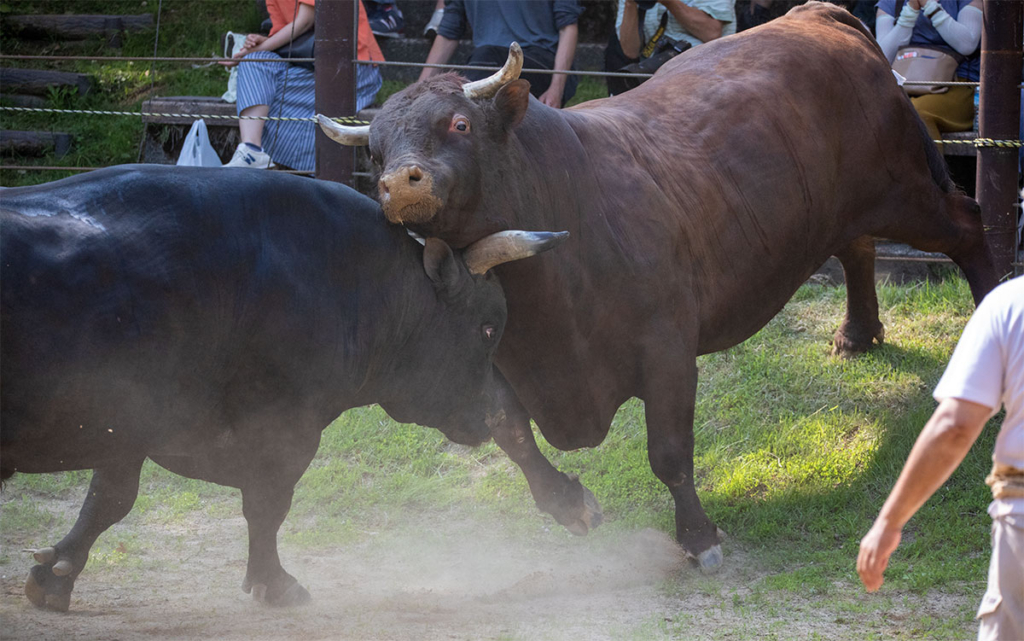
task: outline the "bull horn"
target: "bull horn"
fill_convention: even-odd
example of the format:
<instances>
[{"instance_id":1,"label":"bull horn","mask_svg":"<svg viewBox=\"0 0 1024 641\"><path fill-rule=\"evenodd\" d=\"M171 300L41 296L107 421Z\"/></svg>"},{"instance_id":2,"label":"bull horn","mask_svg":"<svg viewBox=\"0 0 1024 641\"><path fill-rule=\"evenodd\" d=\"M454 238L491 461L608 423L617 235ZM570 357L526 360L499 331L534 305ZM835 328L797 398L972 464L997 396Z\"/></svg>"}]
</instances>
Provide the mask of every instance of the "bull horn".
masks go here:
<instances>
[{"instance_id":1,"label":"bull horn","mask_svg":"<svg viewBox=\"0 0 1024 641\"><path fill-rule=\"evenodd\" d=\"M491 98L505 85L519 78L523 64L523 52L517 41L510 44L508 57L504 66L492 76L476 81L463 84L464 95L469 99L480 98Z\"/></svg>"},{"instance_id":2,"label":"bull horn","mask_svg":"<svg viewBox=\"0 0 1024 641\"><path fill-rule=\"evenodd\" d=\"M369 135L370 129L369 125L357 126L347 126L338 124L331 119L321 114L317 114L317 120L321 128L326 135L333 140L345 146L367 146L369 143Z\"/></svg>"},{"instance_id":3,"label":"bull horn","mask_svg":"<svg viewBox=\"0 0 1024 641\"><path fill-rule=\"evenodd\" d=\"M68 576L73 570L73 565L69 560L64 559L57 562L52 568L53 574L57 576Z\"/></svg>"},{"instance_id":4,"label":"bull horn","mask_svg":"<svg viewBox=\"0 0 1024 641\"><path fill-rule=\"evenodd\" d=\"M509 230L496 233L483 238L467 247L464 252L464 260L470 272L477 275L481 275L498 265L538 254L556 246L568 238L570 232L532 232L516 230Z\"/></svg>"}]
</instances>

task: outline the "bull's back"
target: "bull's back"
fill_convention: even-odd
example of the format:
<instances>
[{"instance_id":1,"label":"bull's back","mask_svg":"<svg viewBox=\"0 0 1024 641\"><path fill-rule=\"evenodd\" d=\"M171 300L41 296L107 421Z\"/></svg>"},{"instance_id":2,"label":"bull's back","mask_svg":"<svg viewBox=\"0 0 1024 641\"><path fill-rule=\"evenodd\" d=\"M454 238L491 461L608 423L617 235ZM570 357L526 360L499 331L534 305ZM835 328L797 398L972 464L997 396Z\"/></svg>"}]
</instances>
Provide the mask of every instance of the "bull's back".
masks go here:
<instances>
[{"instance_id":1,"label":"bull's back","mask_svg":"<svg viewBox=\"0 0 1024 641\"><path fill-rule=\"evenodd\" d=\"M756 29L697 47L667 63L657 75L636 89L567 114L586 147L607 150L605 178L600 198L618 205L604 208L620 228L657 230L645 240L661 271L687 269L690 277L678 282L698 292L702 352L719 350L746 339L772 317L806 278L830 256L877 224L871 218L896 182L909 171L928 172L928 147L912 107L896 83L876 44L853 17L833 5L814 3Z\"/></svg>"},{"instance_id":2,"label":"bull's back","mask_svg":"<svg viewBox=\"0 0 1024 641\"><path fill-rule=\"evenodd\" d=\"M358 284L342 267L358 245L368 261L392 242L370 200L314 181L243 171L222 174L170 168L118 168L84 178L4 191L2 222L2 357L0 361L4 463L27 471L44 462L30 460L42 450L68 469L77 458L88 468L129 448L144 449L171 436L236 419L247 401L259 402L268 388L292 390L300 372L285 369L298 360L313 375L336 383L334 363L316 356L329 339L345 340L356 320L348 306Z\"/></svg>"}]
</instances>

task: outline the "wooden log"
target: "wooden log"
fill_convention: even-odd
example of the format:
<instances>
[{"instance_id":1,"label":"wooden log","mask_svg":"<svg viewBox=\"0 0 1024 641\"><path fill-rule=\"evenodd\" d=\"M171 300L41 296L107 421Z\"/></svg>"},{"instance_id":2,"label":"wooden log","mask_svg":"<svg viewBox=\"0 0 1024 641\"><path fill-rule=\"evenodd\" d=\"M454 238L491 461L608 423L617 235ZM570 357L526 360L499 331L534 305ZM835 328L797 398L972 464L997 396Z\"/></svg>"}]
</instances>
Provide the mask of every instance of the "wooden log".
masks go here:
<instances>
[{"instance_id":1,"label":"wooden log","mask_svg":"<svg viewBox=\"0 0 1024 641\"><path fill-rule=\"evenodd\" d=\"M0 130L0 152L7 154L14 153L29 156L41 156L53 150L58 158L63 157L70 149L72 138L70 134L61 132L18 131Z\"/></svg>"},{"instance_id":2,"label":"wooden log","mask_svg":"<svg viewBox=\"0 0 1024 641\"><path fill-rule=\"evenodd\" d=\"M80 95L87 94L91 86L91 81L88 75L83 74L32 69L0 67L0 84L5 91L32 95L47 96L51 87L68 87L73 89Z\"/></svg>"},{"instance_id":3,"label":"wooden log","mask_svg":"<svg viewBox=\"0 0 1024 641\"><path fill-rule=\"evenodd\" d=\"M40 14L38 15L17 15L4 17L4 22L11 27L13 32L18 36L31 38L54 37L65 39L80 40L100 36L108 38L116 36L123 32L138 32L153 28L153 15L147 14L122 16L114 15L56 15Z\"/></svg>"},{"instance_id":4,"label":"wooden log","mask_svg":"<svg viewBox=\"0 0 1024 641\"><path fill-rule=\"evenodd\" d=\"M6 102L11 106L15 107L38 108L42 108L49 107L49 101L45 98L38 96L0 93L0 99Z\"/></svg>"},{"instance_id":5,"label":"wooden log","mask_svg":"<svg viewBox=\"0 0 1024 641\"><path fill-rule=\"evenodd\" d=\"M147 123L183 125L191 125L196 118L192 114L200 116L212 115L233 116L237 114L236 104L223 101L219 97L205 96L172 96L153 98L144 102L141 110L145 113L168 114L191 114L183 117L169 116L143 116L143 121ZM206 118L207 127L232 127L237 128L239 122L233 118Z\"/></svg>"}]
</instances>

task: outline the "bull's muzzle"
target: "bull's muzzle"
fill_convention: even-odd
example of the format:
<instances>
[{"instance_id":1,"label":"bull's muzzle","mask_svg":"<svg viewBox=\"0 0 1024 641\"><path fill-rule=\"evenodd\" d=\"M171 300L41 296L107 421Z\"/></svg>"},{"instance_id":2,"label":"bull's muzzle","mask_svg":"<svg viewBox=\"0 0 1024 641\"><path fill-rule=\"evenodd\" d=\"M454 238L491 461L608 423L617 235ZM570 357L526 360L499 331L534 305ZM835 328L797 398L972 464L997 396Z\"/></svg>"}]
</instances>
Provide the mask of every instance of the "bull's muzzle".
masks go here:
<instances>
[{"instance_id":1,"label":"bull's muzzle","mask_svg":"<svg viewBox=\"0 0 1024 641\"><path fill-rule=\"evenodd\" d=\"M433 194L433 177L417 164L411 163L399 167L383 174L378 183L379 197L381 205L388 220L396 224L426 222L432 218L441 207L442 201Z\"/></svg>"}]
</instances>

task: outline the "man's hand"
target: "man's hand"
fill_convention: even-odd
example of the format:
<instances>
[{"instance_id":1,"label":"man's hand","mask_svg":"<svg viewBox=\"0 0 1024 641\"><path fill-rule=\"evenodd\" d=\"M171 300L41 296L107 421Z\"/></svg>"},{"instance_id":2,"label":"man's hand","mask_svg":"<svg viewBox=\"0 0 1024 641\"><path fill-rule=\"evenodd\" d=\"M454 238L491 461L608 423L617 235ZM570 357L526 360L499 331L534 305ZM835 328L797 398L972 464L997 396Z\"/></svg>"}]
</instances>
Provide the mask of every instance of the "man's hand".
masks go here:
<instances>
[{"instance_id":1,"label":"man's hand","mask_svg":"<svg viewBox=\"0 0 1024 641\"><path fill-rule=\"evenodd\" d=\"M860 550L857 561L857 571L867 591L873 592L879 589L884 582L883 573L887 567L890 556L898 546L901 539L901 529L888 528L876 521L876 522L862 540L860 544Z\"/></svg>"},{"instance_id":2,"label":"man's hand","mask_svg":"<svg viewBox=\"0 0 1024 641\"><path fill-rule=\"evenodd\" d=\"M907 4L913 9L919 11L923 8L924 3L920 0L907 0Z\"/></svg>"},{"instance_id":3,"label":"man's hand","mask_svg":"<svg viewBox=\"0 0 1024 641\"><path fill-rule=\"evenodd\" d=\"M261 44L267 40L267 36L259 34L248 34L244 42L243 48L251 51L256 49Z\"/></svg>"},{"instance_id":4,"label":"man's hand","mask_svg":"<svg viewBox=\"0 0 1024 641\"><path fill-rule=\"evenodd\" d=\"M554 82L552 82L552 86L537 98L544 104L553 108L560 109L562 105L562 100L563 88L556 88Z\"/></svg>"}]
</instances>

